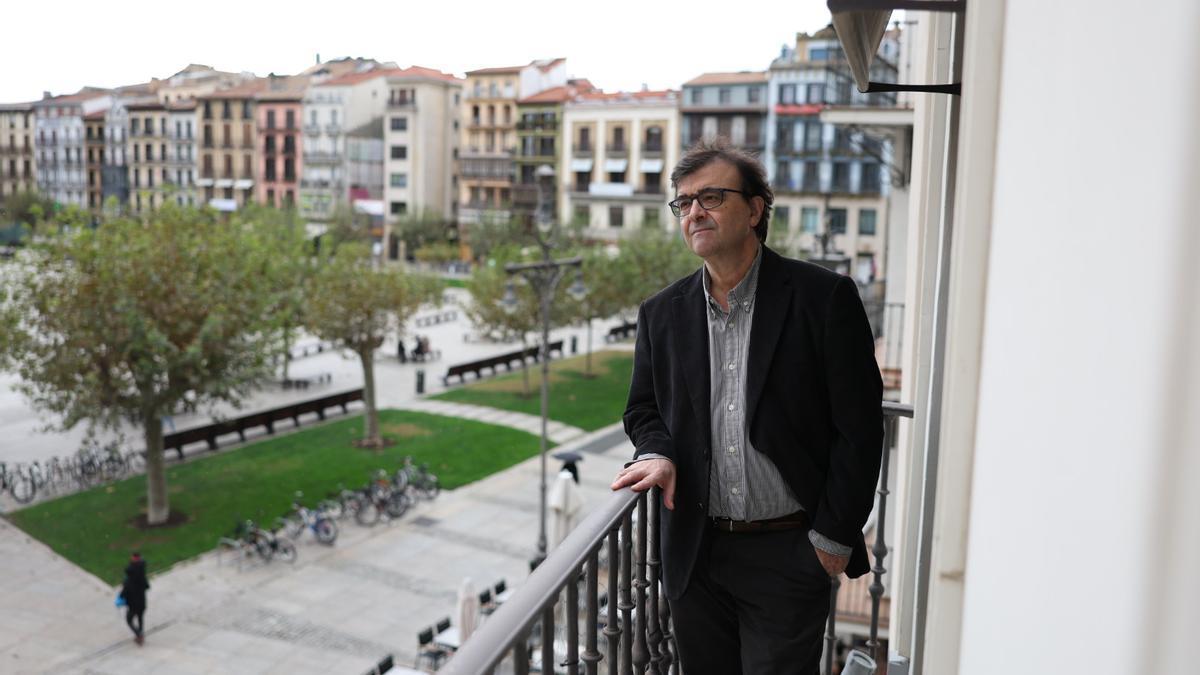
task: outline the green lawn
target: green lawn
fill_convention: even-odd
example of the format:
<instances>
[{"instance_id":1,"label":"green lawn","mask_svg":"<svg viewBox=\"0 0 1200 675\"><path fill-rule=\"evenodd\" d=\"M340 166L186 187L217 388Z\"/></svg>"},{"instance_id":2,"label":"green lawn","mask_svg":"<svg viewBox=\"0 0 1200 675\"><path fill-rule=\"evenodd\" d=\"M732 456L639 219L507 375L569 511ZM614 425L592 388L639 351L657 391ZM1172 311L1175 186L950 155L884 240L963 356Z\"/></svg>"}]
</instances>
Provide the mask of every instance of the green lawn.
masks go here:
<instances>
[{"instance_id":1,"label":"green lawn","mask_svg":"<svg viewBox=\"0 0 1200 675\"><path fill-rule=\"evenodd\" d=\"M551 362L549 412L550 419L592 431L620 421L627 401L633 358L630 352L605 351L592 354L593 378L585 377L585 356L579 356ZM540 416L540 365L530 363L530 396L523 393L522 375L519 371L475 382L468 379L468 384L435 396L436 399L482 405Z\"/></svg>"},{"instance_id":2,"label":"green lawn","mask_svg":"<svg viewBox=\"0 0 1200 675\"><path fill-rule=\"evenodd\" d=\"M145 479L139 477L39 504L8 515L13 523L60 554L109 583L119 583L130 550L140 550L155 572L215 547L219 538L243 518L270 523L289 508L295 490L304 491L306 503L314 503L342 483L351 488L365 484L374 469L396 469L406 454L428 464L446 488L454 488L479 479L537 454L538 437L513 429L448 417L392 410L380 412L383 434L399 442L379 452L355 448L351 443L362 435L361 415L258 442L221 454L169 468L167 481L172 509L186 513L190 521L172 528L141 531L128 523L145 509ZM357 527L347 520L344 527Z\"/></svg>"}]
</instances>

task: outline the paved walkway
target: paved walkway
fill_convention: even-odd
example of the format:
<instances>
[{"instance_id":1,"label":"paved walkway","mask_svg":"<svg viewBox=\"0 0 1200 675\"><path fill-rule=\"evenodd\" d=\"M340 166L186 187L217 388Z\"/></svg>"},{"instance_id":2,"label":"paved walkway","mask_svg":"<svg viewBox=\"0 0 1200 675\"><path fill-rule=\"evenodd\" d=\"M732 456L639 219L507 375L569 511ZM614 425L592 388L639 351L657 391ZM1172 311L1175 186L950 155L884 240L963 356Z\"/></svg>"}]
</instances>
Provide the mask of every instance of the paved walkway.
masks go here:
<instances>
[{"instance_id":1,"label":"paved walkway","mask_svg":"<svg viewBox=\"0 0 1200 675\"><path fill-rule=\"evenodd\" d=\"M504 577L511 587L519 587L526 575L538 532L538 457L418 505L400 520L367 529L345 521L336 546L328 548L302 538L296 565L249 563L243 568L213 552L151 577L146 646L134 645L112 601L116 592L0 519L0 591L5 599L0 614L0 672L166 673L364 673L385 654L394 654L399 664L412 665L419 630L455 612L456 591L464 577L471 577L480 589ZM617 424L589 435L567 427L555 433L576 433L558 449L578 449L586 456L579 469L588 508L607 498L610 479L633 452ZM484 417L487 410L457 410Z\"/></svg>"}]
</instances>

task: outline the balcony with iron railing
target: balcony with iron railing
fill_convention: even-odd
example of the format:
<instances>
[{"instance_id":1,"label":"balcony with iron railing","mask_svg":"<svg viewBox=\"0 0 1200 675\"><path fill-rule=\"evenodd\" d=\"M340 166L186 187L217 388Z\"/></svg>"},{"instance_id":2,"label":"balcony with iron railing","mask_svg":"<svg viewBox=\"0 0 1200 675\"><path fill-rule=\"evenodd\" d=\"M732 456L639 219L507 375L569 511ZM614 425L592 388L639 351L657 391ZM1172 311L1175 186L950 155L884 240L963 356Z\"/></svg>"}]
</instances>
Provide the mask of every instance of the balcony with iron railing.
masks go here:
<instances>
[{"instance_id":1,"label":"balcony with iron railing","mask_svg":"<svg viewBox=\"0 0 1200 675\"><path fill-rule=\"evenodd\" d=\"M304 151L302 154L304 162L310 164L336 164L342 162L343 156L340 152L334 151L326 151L314 150L312 151Z\"/></svg>"},{"instance_id":2,"label":"balcony with iron railing","mask_svg":"<svg viewBox=\"0 0 1200 675\"><path fill-rule=\"evenodd\" d=\"M627 488L614 493L583 520L505 603L481 625L439 672L460 675L490 672L502 664L516 674L559 671L542 664L558 664L568 673L597 673L603 663L607 673L679 673L678 650L674 641L672 616L662 586L662 565L659 556L659 489L636 493ZM897 418L912 418L913 407L887 401L883 405L886 426L872 539L873 564L869 585L862 579L849 582L846 588L867 589L869 603L839 603L840 581L832 579L830 611L826 627L823 675L833 675L839 607L869 620L866 648L877 663L887 663L878 634L884 600L885 561L889 551L885 538L890 452L895 443Z\"/></svg>"},{"instance_id":3,"label":"balcony with iron railing","mask_svg":"<svg viewBox=\"0 0 1200 675\"><path fill-rule=\"evenodd\" d=\"M515 126L518 131L549 132L555 132L559 129L557 121L530 121L522 120L517 122Z\"/></svg>"}]
</instances>

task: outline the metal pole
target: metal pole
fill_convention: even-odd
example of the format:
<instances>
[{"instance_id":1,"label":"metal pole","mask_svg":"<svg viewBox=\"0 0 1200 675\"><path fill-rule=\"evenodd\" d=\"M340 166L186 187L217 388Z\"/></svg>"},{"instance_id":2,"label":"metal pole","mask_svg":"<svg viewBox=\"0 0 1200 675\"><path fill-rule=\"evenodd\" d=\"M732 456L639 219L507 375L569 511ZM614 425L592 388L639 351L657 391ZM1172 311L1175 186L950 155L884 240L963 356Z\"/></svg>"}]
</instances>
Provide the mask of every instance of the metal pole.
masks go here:
<instances>
[{"instance_id":1,"label":"metal pole","mask_svg":"<svg viewBox=\"0 0 1200 675\"><path fill-rule=\"evenodd\" d=\"M543 319L540 355L542 369L541 394L540 485L540 516L538 546L538 558L539 562L545 559L547 551L547 541L546 532L547 510L546 500L547 488L548 415L549 340L550 320L550 308L556 272L551 271L540 289L542 294L541 302ZM543 247L544 257L549 263L549 248Z\"/></svg>"}]
</instances>

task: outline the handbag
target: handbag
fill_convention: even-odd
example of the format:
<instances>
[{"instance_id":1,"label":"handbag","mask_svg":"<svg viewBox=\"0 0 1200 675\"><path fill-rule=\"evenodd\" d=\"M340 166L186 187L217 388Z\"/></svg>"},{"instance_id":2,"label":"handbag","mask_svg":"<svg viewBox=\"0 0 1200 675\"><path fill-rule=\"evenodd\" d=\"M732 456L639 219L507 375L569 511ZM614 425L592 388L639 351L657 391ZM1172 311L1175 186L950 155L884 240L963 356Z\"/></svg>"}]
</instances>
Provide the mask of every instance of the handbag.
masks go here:
<instances>
[{"instance_id":1,"label":"handbag","mask_svg":"<svg viewBox=\"0 0 1200 675\"><path fill-rule=\"evenodd\" d=\"M114 601L114 605L119 608L127 605L127 602L123 594L123 590L118 592Z\"/></svg>"}]
</instances>

